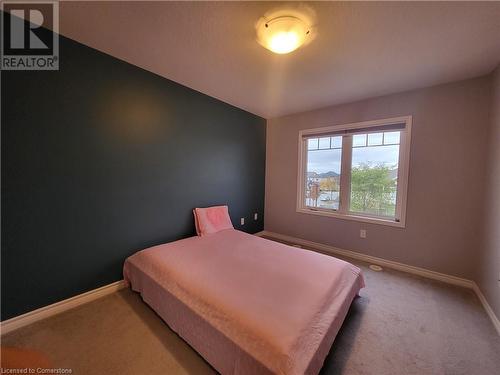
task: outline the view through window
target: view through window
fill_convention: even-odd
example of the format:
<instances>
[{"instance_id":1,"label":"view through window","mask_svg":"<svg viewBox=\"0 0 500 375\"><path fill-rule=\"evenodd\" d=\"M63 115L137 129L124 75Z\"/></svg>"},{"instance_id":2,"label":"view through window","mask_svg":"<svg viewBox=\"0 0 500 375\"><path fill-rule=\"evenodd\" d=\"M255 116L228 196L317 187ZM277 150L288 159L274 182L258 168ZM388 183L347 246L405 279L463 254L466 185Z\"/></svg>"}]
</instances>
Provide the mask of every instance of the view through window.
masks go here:
<instances>
[{"instance_id":1,"label":"view through window","mask_svg":"<svg viewBox=\"0 0 500 375\"><path fill-rule=\"evenodd\" d=\"M395 217L396 213L396 199L397 187L400 131L390 132L359 134L353 135L351 172L350 211L369 215Z\"/></svg>"},{"instance_id":2,"label":"view through window","mask_svg":"<svg viewBox=\"0 0 500 375\"><path fill-rule=\"evenodd\" d=\"M318 207L338 210L339 206L340 181L341 163L342 137L324 137L320 138L308 139L307 170L305 192L305 205L311 207Z\"/></svg>"}]
</instances>

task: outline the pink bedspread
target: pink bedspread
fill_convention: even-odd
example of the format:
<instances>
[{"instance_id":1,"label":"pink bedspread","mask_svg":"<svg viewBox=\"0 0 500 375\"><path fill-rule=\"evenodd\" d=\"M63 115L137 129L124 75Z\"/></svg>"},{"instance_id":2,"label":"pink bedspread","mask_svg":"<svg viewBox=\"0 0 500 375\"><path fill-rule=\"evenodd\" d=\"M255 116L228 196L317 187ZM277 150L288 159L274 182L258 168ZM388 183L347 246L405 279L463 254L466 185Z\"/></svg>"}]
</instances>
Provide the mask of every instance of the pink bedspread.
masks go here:
<instances>
[{"instance_id":1,"label":"pink bedspread","mask_svg":"<svg viewBox=\"0 0 500 375\"><path fill-rule=\"evenodd\" d=\"M140 251L127 259L124 266L124 278L163 319L221 373L247 374L260 373L294 374L315 373L319 371L352 301L364 284L360 269L339 259L267 240L232 229L228 229L208 236L189 238Z\"/></svg>"}]
</instances>

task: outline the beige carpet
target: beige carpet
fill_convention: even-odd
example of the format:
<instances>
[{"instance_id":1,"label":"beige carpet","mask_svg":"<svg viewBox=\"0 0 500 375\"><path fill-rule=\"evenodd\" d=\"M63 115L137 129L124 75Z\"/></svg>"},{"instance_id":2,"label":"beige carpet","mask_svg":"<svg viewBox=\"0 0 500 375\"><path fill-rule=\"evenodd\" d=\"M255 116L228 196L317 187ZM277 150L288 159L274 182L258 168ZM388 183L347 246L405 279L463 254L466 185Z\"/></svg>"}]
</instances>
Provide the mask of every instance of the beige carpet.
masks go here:
<instances>
[{"instance_id":1,"label":"beige carpet","mask_svg":"<svg viewBox=\"0 0 500 375\"><path fill-rule=\"evenodd\" d=\"M377 273L358 262L353 262L363 267L367 286L353 304L344 324L326 360L322 374L389 375L415 374L424 375L500 375L500 339L473 291L389 270ZM158 316L144 304L138 295L127 289L62 314L10 333L2 338L2 345L35 350L46 356L55 367L72 368L74 374L138 375L147 374L210 374L215 372L202 358L164 324Z\"/></svg>"}]
</instances>

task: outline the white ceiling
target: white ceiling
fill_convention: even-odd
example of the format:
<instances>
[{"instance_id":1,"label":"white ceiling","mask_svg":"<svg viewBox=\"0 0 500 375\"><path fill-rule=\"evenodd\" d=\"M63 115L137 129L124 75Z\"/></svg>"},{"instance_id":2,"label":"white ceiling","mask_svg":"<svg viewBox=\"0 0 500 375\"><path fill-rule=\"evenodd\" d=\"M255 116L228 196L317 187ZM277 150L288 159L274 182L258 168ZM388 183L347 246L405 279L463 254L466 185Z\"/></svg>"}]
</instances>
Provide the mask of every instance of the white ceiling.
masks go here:
<instances>
[{"instance_id":1,"label":"white ceiling","mask_svg":"<svg viewBox=\"0 0 500 375\"><path fill-rule=\"evenodd\" d=\"M422 87L483 75L493 70L500 62L500 2L438 2L307 2L317 15L317 37L307 46L287 55L275 55L256 43L254 24L267 11L291 3L248 2L60 2L60 31L63 35L204 93L266 118Z\"/></svg>"}]
</instances>

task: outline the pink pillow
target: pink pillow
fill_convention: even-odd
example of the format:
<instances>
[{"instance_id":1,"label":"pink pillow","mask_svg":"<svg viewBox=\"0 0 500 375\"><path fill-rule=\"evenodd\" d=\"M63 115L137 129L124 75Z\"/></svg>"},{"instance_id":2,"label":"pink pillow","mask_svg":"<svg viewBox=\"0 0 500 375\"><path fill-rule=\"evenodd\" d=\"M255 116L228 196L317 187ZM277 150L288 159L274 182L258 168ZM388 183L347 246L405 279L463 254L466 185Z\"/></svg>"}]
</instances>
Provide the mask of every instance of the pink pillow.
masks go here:
<instances>
[{"instance_id":1,"label":"pink pillow","mask_svg":"<svg viewBox=\"0 0 500 375\"><path fill-rule=\"evenodd\" d=\"M195 220L195 225L197 228L197 235L202 236L214 233L226 229L232 229L234 228L231 222L228 211L228 206L213 206L215 207L201 208L194 208Z\"/></svg>"},{"instance_id":2,"label":"pink pillow","mask_svg":"<svg viewBox=\"0 0 500 375\"><path fill-rule=\"evenodd\" d=\"M197 218L196 211L197 210L193 209L194 220L196 232L197 235L200 236L200 231Z\"/></svg>"}]
</instances>

